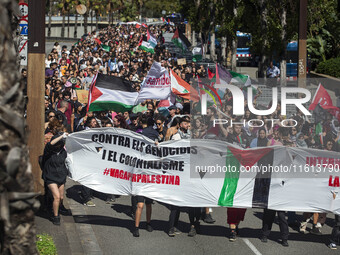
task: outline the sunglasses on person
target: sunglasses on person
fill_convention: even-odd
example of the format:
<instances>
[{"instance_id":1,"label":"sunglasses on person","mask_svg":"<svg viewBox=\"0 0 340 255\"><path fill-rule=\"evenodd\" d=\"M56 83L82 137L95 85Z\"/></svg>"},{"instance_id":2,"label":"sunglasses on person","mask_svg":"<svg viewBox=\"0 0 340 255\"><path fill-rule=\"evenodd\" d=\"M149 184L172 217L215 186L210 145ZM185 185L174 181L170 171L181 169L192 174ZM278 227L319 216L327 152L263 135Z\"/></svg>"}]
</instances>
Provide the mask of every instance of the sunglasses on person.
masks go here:
<instances>
[{"instance_id":1,"label":"sunglasses on person","mask_svg":"<svg viewBox=\"0 0 340 255\"><path fill-rule=\"evenodd\" d=\"M55 117L55 115L50 115L47 117L51 118Z\"/></svg>"},{"instance_id":2,"label":"sunglasses on person","mask_svg":"<svg viewBox=\"0 0 340 255\"><path fill-rule=\"evenodd\" d=\"M162 123L156 123L156 125L162 125Z\"/></svg>"}]
</instances>

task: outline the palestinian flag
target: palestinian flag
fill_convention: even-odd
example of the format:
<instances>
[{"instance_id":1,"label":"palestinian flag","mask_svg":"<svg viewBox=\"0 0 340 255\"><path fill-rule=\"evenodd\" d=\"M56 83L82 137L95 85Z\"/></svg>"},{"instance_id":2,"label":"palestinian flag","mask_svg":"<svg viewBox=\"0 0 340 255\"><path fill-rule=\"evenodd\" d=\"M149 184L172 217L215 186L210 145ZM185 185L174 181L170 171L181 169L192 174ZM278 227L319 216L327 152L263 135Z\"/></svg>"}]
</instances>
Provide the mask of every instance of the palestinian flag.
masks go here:
<instances>
[{"instance_id":1,"label":"palestinian flag","mask_svg":"<svg viewBox=\"0 0 340 255\"><path fill-rule=\"evenodd\" d=\"M96 41L98 45L101 45L103 43L97 38L93 39Z\"/></svg>"},{"instance_id":2,"label":"palestinian flag","mask_svg":"<svg viewBox=\"0 0 340 255\"><path fill-rule=\"evenodd\" d=\"M152 47L152 46L149 42L143 41L141 41L140 45L139 43L139 48L147 52L154 53L154 47Z\"/></svg>"},{"instance_id":3,"label":"palestinian flag","mask_svg":"<svg viewBox=\"0 0 340 255\"><path fill-rule=\"evenodd\" d=\"M258 96L258 91L257 87L256 87L253 85L250 86L252 90L252 99L255 100L259 95ZM244 86L243 85L242 90L244 94L245 98L248 98L248 90L249 86Z\"/></svg>"},{"instance_id":4,"label":"palestinian flag","mask_svg":"<svg viewBox=\"0 0 340 255\"><path fill-rule=\"evenodd\" d=\"M226 172L223 186L218 201L218 206L237 207L241 204L247 204L254 208L268 208L268 203L271 181L271 175L270 166L273 166L274 155L280 157L281 150L274 150L274 148L268 147L247 150L239 149L233 146L227 146L226 165L228 170ZM251 167L259 167L259 172L254 172L240 171L241 166L246 167L245 169L249 169ZM249 194L249 189L245 188L245 185L251 185L252 194ZM243 138L239 138L241 144ZM248 181L250 177L251 181Z\"/></svg>"},{"instance_id":5,"label":"palestinian flag","mask_svg":"<svg viewBox=\"0 0 340 255\"><path fill-rule=\"evenodd\" d=\"M171 89L174 94L183 98L190 100L198 101L199 100L198 93L194 88L191 88L189 84L178 76L172 69L170 69L171 71L170 75L171 81Z\"/></svg>"},{"instance_id":6,"label":"palestinian flag","mask_svg":"<svg viewBox=\"0 0 340 255\"><path fill-rule=\"evenodd\" d=\"M212 82L216 82L216 78L214 73L211 72L209 68L208 69L208 77L210 81L211 79ZM212 81L213 77L215 79Z\"/></svg>"},{"instance_id":7,"label":"palestinian flag","mask_svg":"<svg viewBox=\"0 0 340 255\"><path fill-rule=\"evenodd\" d=\"M231 83L241 84L242 85L247 86L251 85L251 81L249 75L245 75L231 71L230 70L230 74L232 75Z\"/></svg>"},{"instance_id":8,"label":"palestinian flag","mask_svg":"<svg viewBox=\"0 0 340 255\"><path fill-rule=\"evenodd\" d=\"M192 59L195 62L202 60L202 48L200 47L194 47L192 51L193 56Z\"/></svg>"},{"instance_id":9,"label":"palestinian flag","mask_svg":"<svg viewBox=\"0 0 340 255\"><path fill-rule=\"evenodd\" d=\"M93 81L89 92L88 111L101 111L110 110L118 112L130 111L134 107L136 100L138 96L138 92L132 87L132 83L122 78L98 73Z\"/></svg>"},{"instance_id":10,"label":"palestinian flag","mask_svg":"<svg viewBox=\"0 0 340 255\"><path fill-rule=\"evenodd\" d=\"M102 49L108 52L110 52L110 50L111 48L107 45L102 44L100 45Z\"/></svg>"},{"instance_id":11,"label":"palestinian flag","mask_svg":"<svg viewBox=\"0 0 340 255\"><path fill-rule=\"evenodd\" d=\"M232 78L232 76L229 71L223 68L223 67L216 63L216 75L215 80L216 78L216 84L229 84ZM213 80L212 78L212 82L214 82Z\"/></svg>"},{"instance_id":12,"label":"palestinian flag","mask_svg":"<svg viewBox=\"0 0 340 255\"><path fill-rule=\"evenodd\" d=\"M321 115L323 115L322 111L323 109L325 113L326 111L335 117L340 121L340 110L337 106L333 106L332 100L326 89L320 84L319 85L315 94L312 101L311 105L309 106L309 110L313 110L316 117L319 117L318 114L322 113ZM317 108L321 108L322 109L317 109Z\"/></svg>"},{"instance_id":13,"label":"palestinian flag","mask_svg":"<svg viewBox=\"0 0 340 255\"><path fill-rule=\"evenodd\" d=\"M157 40L153 34L151 33L149 29L147 29L147 41L153 48L157 46Z\"/></svg>"},{"instance_id":14,"label":"palestinian flag","mask_svg":"<svg viewBox=\"0 0 340 255\"><path fill-rule=\"evenodd\" d=\"M187 38L181 33L179 32L178 28L177 28L173 36L171 41L178 47L182 49L182 52L186 51L191 45Z\"/></svg>"},{"instance_id":15,"label":"palestinian flag","mask_svg":"<svg viewBox=\"0 0 340 255\"><path fill-rule=\"evenodd\" d=\"M167 24L166 20L165 20L163 16L162 19L163 24Z\"/></svg>"},{"instance_id":16,"label":"palestinian flag","mask_svg":"<svg viewBox=\"0 0 340 255\"><path fill-rule=\"evenodd\" d=\"M94 39L101 48L106 51L109 52L111 48L107 45L103 44L98 38L96 38Z\"/></svg>"},{"instance_id":17,"label":"palestinian flag","mask_svg":"<svg viewBox=\"0 0 340 255\"><path fill-rule=\"evenodd\" d=\"M315 140L320 144L323 146L324 145L323 136L323 127L321 123L320 121L319 124L318 122L315 128Z\"/></svg>"}]
</instances>

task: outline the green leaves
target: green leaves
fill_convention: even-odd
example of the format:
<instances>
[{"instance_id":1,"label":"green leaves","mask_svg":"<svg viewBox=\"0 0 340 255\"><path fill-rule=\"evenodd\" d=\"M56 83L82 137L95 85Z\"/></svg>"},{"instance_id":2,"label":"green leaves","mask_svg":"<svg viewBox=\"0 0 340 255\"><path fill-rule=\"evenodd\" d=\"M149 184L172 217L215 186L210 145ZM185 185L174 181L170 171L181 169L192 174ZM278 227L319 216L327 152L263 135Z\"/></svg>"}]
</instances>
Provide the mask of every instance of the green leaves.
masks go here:
<instances>
[{"instance_id":1,"label":"green leaves","mask_svg":"<svg viewBox=\"0 0 340 255\"><path fill-rule=\"evenodd\" d=\"M340 58L333 58L326 61L320 63L317 67L317 72L335 77L340 78Z\"/></svg>"},{"instance_id":2,"label":"green leaves","mask_svg":"<svg viewBox=\"0 0 340 255\"><path fill-rule=\"evenodd\" d=\"M55 255L57 254L57 250L53 240L51 236L47 234L40 234L42 235L37 235L37 239L36 244L37 249L40 255Z\"/></svg>"}]
</instances>

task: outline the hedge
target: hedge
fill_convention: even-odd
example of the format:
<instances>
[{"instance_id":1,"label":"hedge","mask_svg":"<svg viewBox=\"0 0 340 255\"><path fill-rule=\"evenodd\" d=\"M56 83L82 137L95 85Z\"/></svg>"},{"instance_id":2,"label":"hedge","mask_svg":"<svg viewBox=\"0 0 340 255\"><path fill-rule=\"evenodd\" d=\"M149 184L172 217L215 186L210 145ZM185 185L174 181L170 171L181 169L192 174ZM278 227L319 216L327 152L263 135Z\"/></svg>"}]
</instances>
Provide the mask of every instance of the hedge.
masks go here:
<instances>
[{"instance_id":1,"label":"hedge","mask_svg":"<svg viewBox=\"0 0 340 255\"><path fill-rule=\"evenodd\" d=\"M338 78L340 78L340 58L333 58L320 63L319 64L316 70L319 74L320 73L332 76Z\"/></svg>"}]
</instances>

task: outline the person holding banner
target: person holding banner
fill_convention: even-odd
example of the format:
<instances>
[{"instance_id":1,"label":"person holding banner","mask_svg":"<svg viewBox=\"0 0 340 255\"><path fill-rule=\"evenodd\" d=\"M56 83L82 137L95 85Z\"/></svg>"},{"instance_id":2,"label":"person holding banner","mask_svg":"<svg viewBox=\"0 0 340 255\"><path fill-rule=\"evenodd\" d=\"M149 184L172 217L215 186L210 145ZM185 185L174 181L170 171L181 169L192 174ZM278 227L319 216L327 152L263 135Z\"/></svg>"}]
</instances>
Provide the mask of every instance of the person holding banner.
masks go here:
<instances>
[{"instance_id":1,"label":"person holding banner","mask_svg":"<svg viewBox=\"0 0 340 255\"><path fill-rule=\"evenodd\" d=\"M43 172L42 177L52 194L53 198L53 215L51 218L52 223L55 225L60 225L60 219L59 212L64 213L68 211L63 205L63 201L64 187L68 173L68 169L66 168L65 161L67 154L64 148L65 143L65 139L69 134L62 132L64 128L59 121L54 121L55 125L51 125L51 130L54 135L49 143L46 144L42 160Z\"/></svg>"},{"instance_id":2,"label":"person holding banner","mask_svg":"<svg viewBox=\"0 0 340 255\"><path fill-rule=\"evenodd\" d=\"M135 196L135 202L137 203L137 207L135 213L135 228L133 232L133 236L135 237L139 237L139 227L142 211L143 211L144 203L146 204L146 217L147 225L146 229L149 233L150 232L154 231L150 223L151 222L152 206L153 200L143 196ZM150 117L147 117L145 113L141 119L142 128L143 128L141 133L145 136L154 141L157 142L158 136L158 132L154 129L153 128L154 124L154 120Z\"/></svg>"},{"instance_id":3,"label":"person holding banner","mask_svg":"<svg viewBox=\"0 0 340 255\"><path fill-rule=\"evenodd\" d=\"M201 215L201 208L199 207L189 207L188 210L190 225L190 230L188 234L188 236L193 237L197 234L201 233L200 232L200 222L199 222ZM169 230L168 235L173 238L176 234L180 234L181 233L177 228L180 212L181 207L171 205L170 207L169 224ZM191 135L191 134L188 129L190 121L190 117L185 116L180 119L180 125L179 123L180 128L177 133L173 135L172 140L190 139Z\"/></svg>"},{"instance_id":4,"label":"person holding banner","mask_svg":"<svg viewBox=\"0 0 340 255\"><path fill-rule=\"evenodd\" d=\"M284 211L277 211L269 209L264 209L264 211L262 223L262 234L261 241L265 243L266 243L269 235L270 234L273 222L274 222L276 213L278 214L279 224L282 240L281 244L286 247L288 247L289 246L287 241L288 239L289 231L288 226L288 222ZM251 147L264 147L269 146L271 142L267 139L266 135L266 131L263 127L259 129L258 134L258 138L255 138L251 143ZM260 181L266 182L268 178L262 178Z\"/></svg>"}]
</instances>

